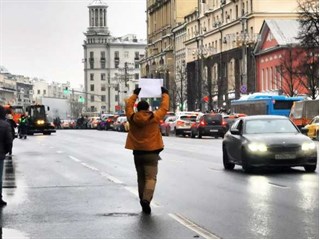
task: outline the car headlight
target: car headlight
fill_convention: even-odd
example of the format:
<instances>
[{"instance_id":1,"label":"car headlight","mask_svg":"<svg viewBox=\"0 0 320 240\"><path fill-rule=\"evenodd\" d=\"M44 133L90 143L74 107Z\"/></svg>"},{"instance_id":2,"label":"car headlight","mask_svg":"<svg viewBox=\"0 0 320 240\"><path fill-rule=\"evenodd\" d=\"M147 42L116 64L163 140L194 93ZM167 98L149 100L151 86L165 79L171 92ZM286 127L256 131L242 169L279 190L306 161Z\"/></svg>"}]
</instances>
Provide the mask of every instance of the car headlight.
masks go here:
<instances>
[{"instance_id":1,"label":"car headlight","mask_svg":"<svg viewBox=\"0 0 320 240\"><path fill-rule=\"evenodd\" d=\"M267 146L263 143L250 143L248 146L249 150L253 152L266 152L267 150Z\"/></svg>"},{"instance_id":2,"label":"car headlight","mask_svg":"<svg viewBox=\"0 0 320 240\"><path fill-rule=\"evenodd\" d=\"M40 125L44 124L44 120L37 120L37 124Z\"/></svg>"},{"instance_id":3,"label":"car headlight","mask_svg":"<svg viewBox=\"0 0 320 240\"><path fill-rule=\"evenodd\" d=\"M302 144L301 148L303 151L307 151L312 150L316 148L316 144L313 142L306 142Z\"/></svg>"}]
</instances>

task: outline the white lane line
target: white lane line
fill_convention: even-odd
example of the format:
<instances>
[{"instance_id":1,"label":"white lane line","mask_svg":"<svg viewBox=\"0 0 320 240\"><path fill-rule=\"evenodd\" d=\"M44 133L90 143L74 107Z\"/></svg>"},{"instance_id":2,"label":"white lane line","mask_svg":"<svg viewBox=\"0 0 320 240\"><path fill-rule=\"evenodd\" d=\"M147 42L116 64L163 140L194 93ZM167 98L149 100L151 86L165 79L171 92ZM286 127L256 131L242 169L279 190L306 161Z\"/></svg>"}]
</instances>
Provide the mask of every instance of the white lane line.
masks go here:
<instances>
[{"instance_id":1,"label":"white lane line","mask_svg":"<svg viewBox=\"0 0 320 240\"><path fill-rule=\"evenodd\" d=\"M80 160L72 156L69 156L69 158L70 158L76 162L82 162Z\"/></svg>"},{"instance_id":2,"label":"white lane line","mask_svg":"<svg viewBox=\"0 0 320 240\"><path fill-rule=\"evenodd\" d=\"M60 150L56 151L56 152L60 154L61 153L65 153L63 151Z\"/></svg>"},{"instance_id":3,"label":"white lane line","mask_svg":"<svg viewBox=\"0 0 320 240\"><path fill-rule=\"evenodd\" d=\"M179 214L177 214L169 213L168 215L175 220L184 226L195 232L204 238L209 239L219 239L219 237L212 233L208 231L196 224L190 220Z\"/></svg>"},{"instance_id":4,"label":"white lane line","mask_svg":"<svg viewBox=\"0 0 320 240\"><path fill-rule=\"evenodd\" d=\"M72 156L69 156L69 158L70 158L76 162L80 163L82 165L87 168L97 172L102 176L107 178L109 181L119 184L123 184L120 180L112 176L107 173L103 172L96 168L87 164L76 158Z\"/></svg>"},{"instance_id":5,"label":"white lane line","mask_svg":"<svg viewBox=\"0 0 320 240\"><path fill-rule=\"evenodd\" d=\"M117 184L124 184L123 182L116 178L105 172L101 171L98 169L85 163L78 159L72 156L69 156L69 158L70 158L76 162L80 163L82 165L87 168L97 172L103 177L107 178L110 181ZM124 187L126 190L133 194L137 197L139 198L138 193L136 188L130 187ZM161 205L154 201L152 201L151 204L152 207L161 207L159 206Z\"/></svg>"}]
</instances>

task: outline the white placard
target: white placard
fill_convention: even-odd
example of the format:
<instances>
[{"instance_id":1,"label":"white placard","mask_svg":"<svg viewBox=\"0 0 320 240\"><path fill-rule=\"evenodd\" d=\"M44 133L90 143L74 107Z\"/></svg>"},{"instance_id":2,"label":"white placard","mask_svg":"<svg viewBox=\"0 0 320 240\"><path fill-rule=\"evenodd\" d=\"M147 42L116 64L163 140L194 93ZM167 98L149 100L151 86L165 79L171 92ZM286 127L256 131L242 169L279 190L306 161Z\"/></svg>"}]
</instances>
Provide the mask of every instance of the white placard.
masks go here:
<instances>
[{"instance_id":1,"label":"white placard","mask_svg":"<svg viewBox=\"0 0 320 240\"><path fill-rule=\"evenodd\" d=\"M161 88L163 85L163 79L157 79L141 78L143 79L139 79L139 86L141 89L140 93L139 94L139 98L160 98L161 96Z\"/></svg>"}]
</instances>

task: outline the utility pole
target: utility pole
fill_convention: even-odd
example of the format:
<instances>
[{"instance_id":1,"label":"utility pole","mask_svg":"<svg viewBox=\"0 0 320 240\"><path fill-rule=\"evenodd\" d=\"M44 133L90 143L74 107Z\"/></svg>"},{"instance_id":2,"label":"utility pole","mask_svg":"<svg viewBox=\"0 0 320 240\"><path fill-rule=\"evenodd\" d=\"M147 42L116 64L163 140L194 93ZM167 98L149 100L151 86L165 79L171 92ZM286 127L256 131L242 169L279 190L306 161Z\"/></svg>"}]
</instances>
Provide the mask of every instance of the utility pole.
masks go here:
<instances>
[{"instance_id":1,"label":"utility pole","mask_svg":"<svg viewBox=\"0 0 320 240\"><path fill-rule=\"evenodd\" d=\"M127 79L128 75L128 64L126 61L125 63L124 66L125 64L124 69L125 73L124 73L125 87L129 86L128 85L127 83L128 81L128 77Z\"/></svg>"}]
</instances>

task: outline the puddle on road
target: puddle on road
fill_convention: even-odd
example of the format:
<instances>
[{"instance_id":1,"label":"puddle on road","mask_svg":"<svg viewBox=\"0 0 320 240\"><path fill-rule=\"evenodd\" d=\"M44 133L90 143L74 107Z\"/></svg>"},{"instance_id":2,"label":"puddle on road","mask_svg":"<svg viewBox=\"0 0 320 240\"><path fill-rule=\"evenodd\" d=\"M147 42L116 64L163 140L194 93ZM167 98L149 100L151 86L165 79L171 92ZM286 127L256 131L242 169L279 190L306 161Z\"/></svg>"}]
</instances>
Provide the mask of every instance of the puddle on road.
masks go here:
<instances>
[{"instance_id":1,"label":"puddle on road","mask_svg":"<svg viewBox=\"0 0 320 240\"><path fill-rule=\"evenodd\" d=\"M0 228L0 235L1 239L28 239L28 237L23 233L17 230L8 228Z\"/></svg>"},{"instance_id":2,"label":"puddle on road","mask_svg":"<svg viewBox=\"0 0 320 240\"><path fill-rule=\"evenodd\" d=\"M140 215L141 214L135 213L123 213L117 212L119 213L110 213L98 214L98 216L111 217L132 217Z\"/></svg>"}]
</instances>

